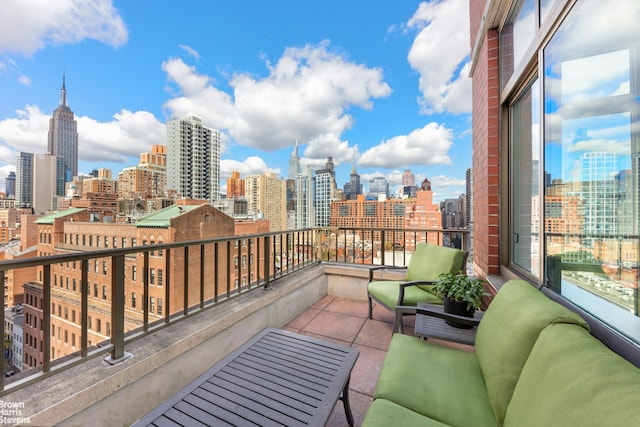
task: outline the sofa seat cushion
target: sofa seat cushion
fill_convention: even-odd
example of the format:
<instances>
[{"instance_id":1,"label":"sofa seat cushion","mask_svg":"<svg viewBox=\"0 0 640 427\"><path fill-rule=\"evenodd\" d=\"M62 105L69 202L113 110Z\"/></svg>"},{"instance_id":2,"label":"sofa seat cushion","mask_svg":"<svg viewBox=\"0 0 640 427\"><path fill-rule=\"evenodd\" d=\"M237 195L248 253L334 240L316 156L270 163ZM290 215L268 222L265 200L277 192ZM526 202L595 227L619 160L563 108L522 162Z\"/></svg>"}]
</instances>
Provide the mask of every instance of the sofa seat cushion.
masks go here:
<instances>
[{"instance_id":1,"label":"sofa seat cushion","mask_svg":"<svg viewBox=\"0 0 640 427\"><path fill-rule=\"evenodd\" d=\"M430 418L419 414L387 400L383 399L376 399L371 404L361 425L363 427L381 427L400 426L423 427L443 427L447 425Z\"/></svg>"},{"instance_id":2,"label":"sofa seat cushion","mask_svg":"<svg viewBox=\"0 0 640 427\"><path fill-rule=\"evenodd\" d=\"M417 338L399 334L394 334L380 373L374 394L374 399L386 399L412 411L446 424L461 426L498 426L488 397L480 369L475 354L421 340Z\"/></svg>"},{"instance_id":3,"label":"sofa seat cushion","mask_svg":"<svg viewBox=\"0 0 640 427\"><path fill-rule=\"evenodd\" d=\"M613 352L582 328L574 325L554 324L542 331L524 367L505 416L504 426L640 426L640 412L638 405L640 394L640 369Z\"/></svg>"},{"instance_id":4,"label":"sofa seat cushion","mask_svg":"<svg viewBox=\"0 0 640 427\"><path fill-rule=\"evenodd\" d=\"M400 281L375 281L368 284L368 292L375 298L379 300L388 307L394 309L398 303L399 289ZM419 302L440 304L442 301L439 297L423 289L423 287L414 286L410 286L405 289L403 305L415 306Z\"/></svg>"},{"instance_id":5,"label":"sofa seat cushion","mask_svg":"<svg viewBox=\"0 0 640 427\"><path fill-rule=\"evenodd\" d=\"M541 331L549 325L556 323L567 323L579 325L587 331L589 326L580 316L548 298L541 292L527 282L520 280L510 280L503 285L491 302L478 327L475 343L476 351L488 392L498 420L502 422L513 391L525 362Z\"/></svg>"}]
</instances>

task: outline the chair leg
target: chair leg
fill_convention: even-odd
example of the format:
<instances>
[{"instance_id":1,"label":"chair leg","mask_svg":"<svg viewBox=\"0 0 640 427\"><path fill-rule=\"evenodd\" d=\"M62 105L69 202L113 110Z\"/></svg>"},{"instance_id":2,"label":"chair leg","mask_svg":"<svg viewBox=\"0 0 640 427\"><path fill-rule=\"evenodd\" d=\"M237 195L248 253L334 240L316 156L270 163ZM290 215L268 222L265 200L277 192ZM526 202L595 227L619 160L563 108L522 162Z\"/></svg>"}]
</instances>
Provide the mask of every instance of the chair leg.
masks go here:
<instances>
[{"instance_id":1,"label":"chair leg","mask_svg":"<svg viewBox=\"0 0 640 427\"><path fill-rule=\"evenodd\" d=\"M368 295L368 318L371 319L372 319L372 299L370 295Z\"/></svg>"}]
</instances>

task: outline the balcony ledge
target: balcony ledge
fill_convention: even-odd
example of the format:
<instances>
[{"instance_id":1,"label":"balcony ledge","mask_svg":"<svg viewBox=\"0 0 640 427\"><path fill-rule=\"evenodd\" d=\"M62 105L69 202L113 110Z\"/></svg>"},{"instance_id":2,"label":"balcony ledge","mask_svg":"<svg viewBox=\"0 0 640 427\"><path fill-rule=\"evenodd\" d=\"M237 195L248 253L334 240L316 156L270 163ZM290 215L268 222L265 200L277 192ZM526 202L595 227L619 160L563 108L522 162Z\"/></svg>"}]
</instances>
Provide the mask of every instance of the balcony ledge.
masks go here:
<instances>
[{"instance_id":1,"label":"balcony ledge","mask_svg":"<svg viewBox=\"0 0 640 427\"><path fill-rule=\"evenodd\" d=\"M267 326L281 327L328 293L330 272L325 272L325 266L317 264L273 281L271 290L256 289L215 306L193 314L188 318L143 337L126 346L126 351L133 356L120 364L109 365L100 357L91 358L69 369L53 374L3 397L3 401L21 405L21 416L32 425L85 425L89 419L92 425L128 425L174 394L215 363ZM344 264L341 269L343 274L356 274L357 270L345 272Z\"/></svg>"}]
</instances>

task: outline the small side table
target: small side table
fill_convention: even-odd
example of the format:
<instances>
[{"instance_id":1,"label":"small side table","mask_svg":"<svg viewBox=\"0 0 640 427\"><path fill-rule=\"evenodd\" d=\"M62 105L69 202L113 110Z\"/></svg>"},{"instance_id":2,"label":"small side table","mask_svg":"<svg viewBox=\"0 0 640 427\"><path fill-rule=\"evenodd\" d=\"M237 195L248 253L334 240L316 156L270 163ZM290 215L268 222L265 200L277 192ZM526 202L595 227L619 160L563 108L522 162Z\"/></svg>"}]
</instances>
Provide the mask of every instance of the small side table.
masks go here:
<instances>
[{"instance_id":1,"label":"small side table","mask_svg":"<svg viewBox=\"0 0 640 427\"><path fill-rule=\"evenodd\" d=\"M444 319L438 317L416 313L415 326L414 330L415 334L423 338L435 338L458 343L470 345L474 345L477 328L476 326L469 329L457 328L446 323ZM418 303L418 307L428 309L432 311L443 313L443 305L439 304L432 304ZM479 321L485 313L477 310L473 318Z\"/></svg>"}]
</instances>

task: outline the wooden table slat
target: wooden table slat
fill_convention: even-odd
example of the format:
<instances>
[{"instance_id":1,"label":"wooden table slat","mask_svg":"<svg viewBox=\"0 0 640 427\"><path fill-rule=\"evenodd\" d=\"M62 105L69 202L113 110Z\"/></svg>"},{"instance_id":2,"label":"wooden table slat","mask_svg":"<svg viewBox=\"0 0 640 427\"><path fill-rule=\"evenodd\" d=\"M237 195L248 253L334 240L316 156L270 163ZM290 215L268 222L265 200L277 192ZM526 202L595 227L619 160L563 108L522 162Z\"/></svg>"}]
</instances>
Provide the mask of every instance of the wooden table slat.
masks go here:
<instances>
[{"instance_id":1,"label":"wooden table slat","mask_svg":"<svg viewBox=\"0 0 640 427\"><path fill-rule=\"evenodd\" d=\"M267 424L274 421L284 425L306 425L313 416L313 411L304 412L297 408L292 400L287 404L273 400L269 401L268 397L254 393L249 390L243 391L247 394L233 394L233 389L227 389L218 387L209 382L193 393L213 404L212 405L219 406L232 411L240 416L253 421L260 425ZM206 410L214 410L209 408L209 406L200 406Z\"/></svg>"},{"instance_id":2,"label":"wooden table slat","mask_svg":"<svg viewBox=\"0 0 640 427\"><path fill-rule=\"evenodd\" d=\"M248 389L253 389L258 391L265 395L277 396L277 398L294 400L298 402L300 406L308 406L312 408L317 407L323 395L312 396L308 393L302 393L291 388L278 385L260 382L256 382L254 378L241 371L236 372L237 375L229 375L226 370L220 372L208 382L213 382L214 378L226 380Z\"/></svg>"},{"instance_id":3,"label":"wooden table slat","mask_svg":"<svg viewBox=\"0 0 640 427\"><path fill-rule=\"evenodd\" d=\"M254 376L258 380L269 382L298 391L302 393L311 393L313 390L319 394L325 393L330 383L328 380L321 383L315 378L310 379L300 377L284 371L263 370L263 366L246 363L234 363L229 366L231 368L236 368Z\"/></svg>"}]
</instances>

